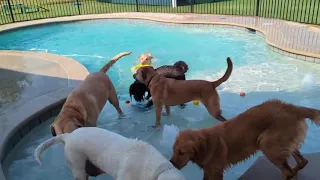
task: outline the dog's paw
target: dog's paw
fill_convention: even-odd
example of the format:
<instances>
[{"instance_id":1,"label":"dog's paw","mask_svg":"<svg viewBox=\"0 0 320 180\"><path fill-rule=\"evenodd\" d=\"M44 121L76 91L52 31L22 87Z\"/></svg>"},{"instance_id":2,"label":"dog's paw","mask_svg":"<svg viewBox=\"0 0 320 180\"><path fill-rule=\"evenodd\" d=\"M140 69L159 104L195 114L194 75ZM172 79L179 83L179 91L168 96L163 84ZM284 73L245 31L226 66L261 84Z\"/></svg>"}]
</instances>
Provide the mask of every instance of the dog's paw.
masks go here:
<instances>
[{"instance_id":1,"label":"dog's paw","mask_svg":"<svg viewBox=\"0 0 320 180\"><path fill-rule=\"evenodd\" d=\"M179 106L181 108L179 109L184 109L186 106L186 104L183 104Z\"/></svg>"},{"instance_id":2,"label":"dog's paw","mask_svg":"<svg viewBox=\"0 0 320 180\"><path fill-rule=\"evenodd\" d=\"M162 126L159 124L155 124L157 125L148 126L148 128L154 129L158 129Z\"/></svg>"},{"instance_id":3,"label":"dog's paw","mask_svg":"<svg viewBox=\"0 0 320 180\"><path fill-rule=\"evenodd\" d=\"M168 116L171 115L166 112L162 112L162 115L164 116Z\"/></svg>"},{"instance_id":4,"label":"dog's paw","mask_svg":"<svg viewBox=\"0 0 320 180\"><path fill-rule=\"evenodd\" d=\"M118 117L118 119L129 119L129 117L127 115L123 114L119 114Z\"/></svg>"}]
</instances>

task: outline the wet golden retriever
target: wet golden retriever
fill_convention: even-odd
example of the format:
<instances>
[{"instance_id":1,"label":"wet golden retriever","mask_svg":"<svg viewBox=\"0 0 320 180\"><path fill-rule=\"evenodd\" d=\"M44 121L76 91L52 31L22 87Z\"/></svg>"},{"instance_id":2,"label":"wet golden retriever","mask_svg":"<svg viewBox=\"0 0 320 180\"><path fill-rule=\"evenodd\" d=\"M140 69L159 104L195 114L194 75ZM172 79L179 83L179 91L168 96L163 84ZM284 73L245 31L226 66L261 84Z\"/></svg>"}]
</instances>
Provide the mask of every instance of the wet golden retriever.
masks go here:
<instances>
[{"instance_id":1,"label":"wet golden retriever","mask_svg":"<svg viewBox=\"0 0 320 180\"><path fill-rule=\"evenodd\" d=\"M170 112L170 106L183 104L193 100L200 100L204 105L207 109L210 114L215 118L221 121L225 121L225 118L221 115L220 104L219 96L215 88L227 80L230 76L232 72L233 66L231 59L228 56L227 61L228 67L224 75L219 79L213 82L202 80L177 80L158 75L153 67L140 67L137 71L136 79L144 83L148 87L150 91L152 96L152 100L155 106L156 120L156 124L152 127L156 127L160 125L161 117L161 113L163 105L165 106L166 112L169 116Z\"/></svg>"},{"instance_id":2,"label":"wet golden retriever","mask_svg":"<svg viewBox=\"0 0 320 180\"><path fill-rule=\"evenodd\" d=\"M307 165L308 161L300 154L299 149L306 136L307 126L305 118L308 118L318 125L320 125L320 111L315 109L292 105L278 100L270 100L253 107L233 118L223 123L210 128L205 128L198 130L185 130L180 132L176 138L173 148L174 153L170 161L173 165L179 169L183 168L190 160L195 163L204 170L204 180L212 180L223 179L223 173L226 168L239 162L244 161L260 149L268 159L277 167L282 171L282 180L288 180L294 177L298 171ZM291 154L298 164L293 168L289 166L287 160Z\"/></svg>"}]
</instances>

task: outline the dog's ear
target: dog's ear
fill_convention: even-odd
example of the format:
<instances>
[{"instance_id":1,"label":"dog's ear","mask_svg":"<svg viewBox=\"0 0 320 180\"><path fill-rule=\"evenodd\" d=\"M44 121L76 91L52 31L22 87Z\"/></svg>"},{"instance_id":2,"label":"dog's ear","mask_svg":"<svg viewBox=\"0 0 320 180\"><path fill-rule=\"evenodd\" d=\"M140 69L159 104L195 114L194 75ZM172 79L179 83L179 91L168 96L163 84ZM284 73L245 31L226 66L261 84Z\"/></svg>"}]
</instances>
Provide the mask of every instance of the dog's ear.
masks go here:
<instances>
[{"instance_id":1,"label":"dog's ear","mask_svg":"<svg viewBox=\"0 0 320 180\"><path fill-rule=\"evenodd\" d=\"M208 155L212 153L207 153L208 151L207 143L204 137L201 132L196 132L192 135L195 136L195 141L193 145L195 147L193 147L195 152L194 157L193 159L197 162L200 162L207 158Z\"/></svg>"},{"instance_id":2,"label":"dog's ear","mask_svg":"<svg viewBox=\"0 0 320 180\"><path fill-rule=\"evenodd\" d=\"M77 120L73 120L74 125L78 128L84 127L82 126L84 125ZM83 120L83 122L84 122L84 121Z\"/></svg>"}]
</instances>

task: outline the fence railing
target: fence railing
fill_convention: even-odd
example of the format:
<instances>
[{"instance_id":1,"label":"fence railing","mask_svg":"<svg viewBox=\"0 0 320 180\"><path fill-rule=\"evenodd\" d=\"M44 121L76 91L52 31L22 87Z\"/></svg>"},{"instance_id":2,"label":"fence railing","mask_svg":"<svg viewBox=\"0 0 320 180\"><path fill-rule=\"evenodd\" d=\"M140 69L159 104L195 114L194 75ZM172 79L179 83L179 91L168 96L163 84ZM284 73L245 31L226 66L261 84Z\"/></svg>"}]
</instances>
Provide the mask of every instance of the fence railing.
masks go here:
<instances>
[{"instance_id":1,"label":"fence railing","mask_svg":"<svg viewBox=\"0 0 320 180\"><path fill-rule=\"evenodd\" d=\"M256 16L270 18L275 18L311 24L320 24L320 0L0 0L0 24L4 24L16 22L47 18L66 16L90 14L96 14L118 12L152 12L175 13L190 13L213 14Z\"/></svg>"}]
</instances>

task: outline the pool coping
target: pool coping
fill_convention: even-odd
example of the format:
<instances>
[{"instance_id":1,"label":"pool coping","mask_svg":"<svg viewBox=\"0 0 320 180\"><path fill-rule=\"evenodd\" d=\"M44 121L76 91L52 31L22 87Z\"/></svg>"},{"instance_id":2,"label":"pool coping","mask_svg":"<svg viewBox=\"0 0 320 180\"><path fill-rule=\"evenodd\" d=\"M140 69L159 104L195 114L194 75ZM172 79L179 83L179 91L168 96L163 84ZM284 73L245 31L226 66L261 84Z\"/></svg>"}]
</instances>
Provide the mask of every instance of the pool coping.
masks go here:
<instances>
[{"instance_id":1,"label":"pool coping","mask_svg":"<svg viewBox=\"0 0 320 180\"><path fill-rule=\"evenodd\" d=\"M320 64L320 53L313 53L296 50L286 47L279 45L271 40L272 38L268 36L264 29L243 23L215 21L195 20L191 18L199 18L201 14L179 13L181 14L163 13L151 13L132 12L128 13L116 13L100 14L82 15L61 17L28 21L18 22L10 24L0 25L0 33L3 32L19 28L46 24L66 22L81 21L89 20L106 19L130 19L147 20L165 23L183 24L200 25L209 25L224 26L245 29L258 31L255 33L264 37L267 43L273 51L279 53L283 55L310 62ZM266 22L284 23L288 26L305 26L309 28L314 29L320 34L320 26L315 25L311 25L288 21L276 19L272 19L256 17L245 16L225 15L219 15L225 18L249 18L254 19L254 25L261 21ZM214 18L219 19L218 15L211 15L206 15L206 17ZM190 18L182 18L187 15ZM242 21L247 21L246 19ZM313 41L312 39L309 41Z\"/></svg>"},{"instance_id":2,"label":"pool coping","mask_svg":"<svg viewBox=\"0 0 320 180\"><path fill-rule=\"evenodd\" d=\"M6 51L0 51L0 55L11 56L24 56L34 57L46 61L51 61L58 64L67 74L68 82L67 86L56 91L43 95L39 96L16 108L14 110L10 110L0 117L0 161L1 159L0 168L0 180L5 180L4 171L3 173L2 165L7 155L18 142L29 132L34 128L49 118L58 114L67 96L73 89L79 85L82 81L89 73L87 69L81 64L77 61L73 59L62 56L47 53L39 52ZM8 120L13 120L8 123L2 123Z\"/></svg>"},{"instance_id":3,"label":"pool coping","mask_svg":"<svg viewBox=\"0 0 320 180\"><path fill-rule=\"evenodd\" d=\"M49 118L58 114L67 96L78 84L77 82L73 82L72 79L83 80L89 73L85 67L75 60L65 57L57 55L40 52L20 51L4 51L0 50L0 54L24 56L33 56L58 63L66 72L68 76L68 87L39 97L30 101L11 112L3 115L12 118L16 118L16 124L3 128L0 126L1 131L0 132L0 180L4 180L6 179L2 170L2 163L6 156L15 145L29 132L34 128ZM199 25L217 25L219 26L248 29L253 29L259 32L255 34L263 36L273 51L292 57L306 61L320 64L320 54L315 54L298 51L279 46L276 44L270 41L263 29L243 24L226 22L211 22L180 19L184 14L146 13L111 13L109 14L99 14L85 15L61 17L55 18L35 20L2 25L0 27L0 33L3 32L24 27L40 25L52 23L68 22L101 19L130 19L147 20L166 23ZM25 113L26 108L33 109L27 113ZM194 14L185 13L189 16L197 16ZM230 15L222 15L228 17L233 17ZM293 23L294 22L286 21L285 22ZM284 20L276 20L280 22ZM45 106L39 106L39 104L43 105ZM254 17L258 19L260 17Z\"/></svg>"}]
</instances>

